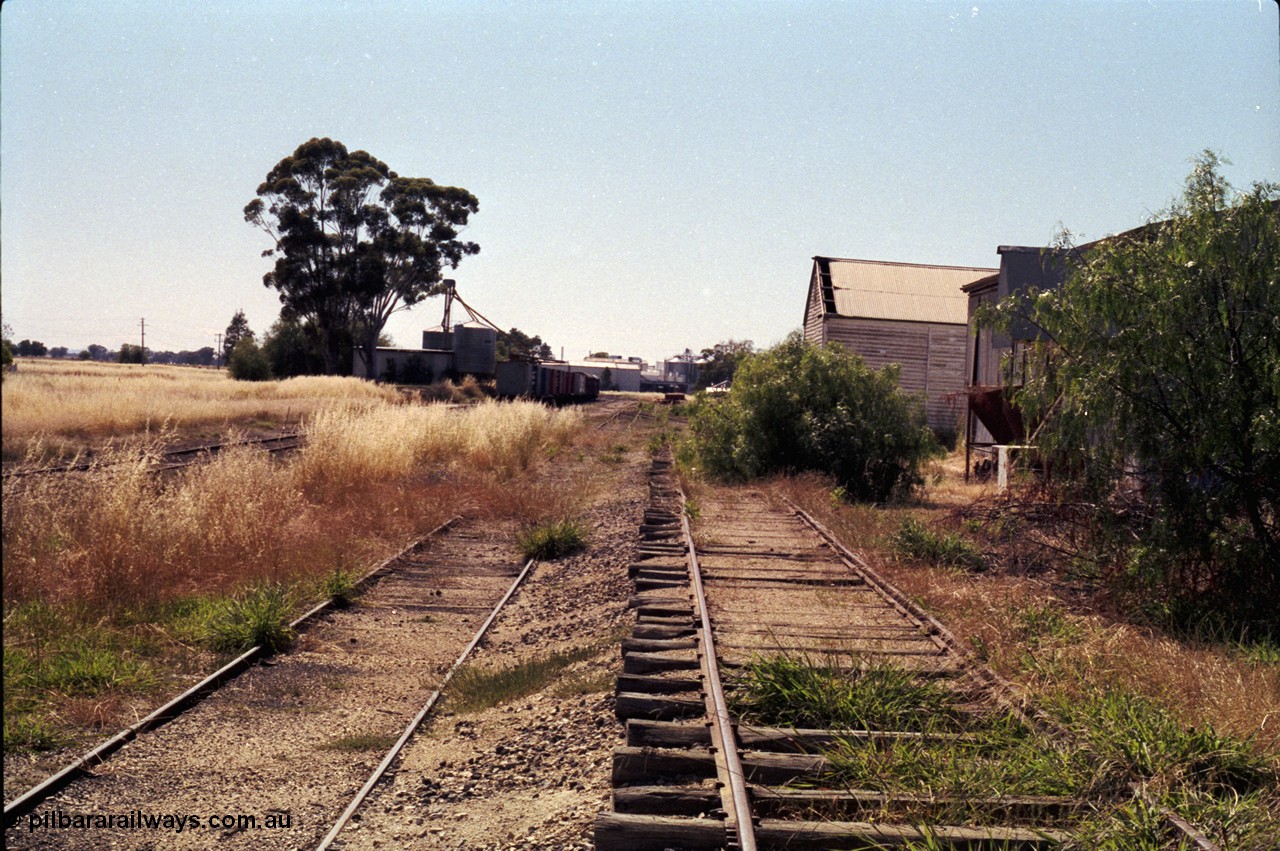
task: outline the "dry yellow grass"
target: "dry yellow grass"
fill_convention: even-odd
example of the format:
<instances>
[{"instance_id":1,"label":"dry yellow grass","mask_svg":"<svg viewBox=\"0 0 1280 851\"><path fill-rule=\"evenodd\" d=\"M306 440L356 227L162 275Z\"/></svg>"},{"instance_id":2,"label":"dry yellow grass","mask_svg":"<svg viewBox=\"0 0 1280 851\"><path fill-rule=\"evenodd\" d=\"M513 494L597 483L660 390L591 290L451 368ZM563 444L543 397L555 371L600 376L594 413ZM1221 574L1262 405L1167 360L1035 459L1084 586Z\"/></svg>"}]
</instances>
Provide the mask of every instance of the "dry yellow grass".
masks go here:
<instances>
[{"instance_id":1,"label":"dry yellow grass","mask_svg":"<svg viewBox=\"0 0 1280 851\"><path fill-rule=\"evenodd\" d=\"M296 421L334 403L364 403L396 400L395 390L350 377L314 376L267 382L235 382L222 370L162 365L137 365L22 359L17 372L5 377L0 403L6 452L22 454L18 445L42 435L48 438L118 437L146 430L158 431L162 428L249 422L255 420Z\"/></svg>"},{"instance_id":2,"label":"dry yellow grass","mask_svg":"<svg viewBox=\"0 0 1280 851\"><path fill-rule=\"evenodd\" d=\"M1188 726L1210 723L1218 730L1245 738L1253 736L1260 750L1280 755L1280 665L1252 659L1227 643L1184 639L1128 622L1099 601L1048 577L968 573L958 569L923 565L895 559L884 541L909 514L937 523L951 508L991 492L990 486L963 482L963 464L946 463L942 480L931 487L918 505L881 508L833 504L823 482L816 477L778 482L774 485L827 524L851 547L864 553L888 579L933 612L1005 677L1035 696L1081 695L1098 690L1126 691L1150 697L1171 710Z\"/></svg>"},{"instance_id":3,"label":"dry yellow grass","mask_svg":"<svg viewBox=\"0 0 1280 851\"><path fill-rule=\"evenodd\" d=\"M438 469L460 463L506 476L527 468L535 456L547 447L563 445L581 425L582 417L575 409L552 410L531 402L503 403L489 401L462 410L441 405L377 405L354 408L334 408L321 411L306 423L308 448L297 464L300 481L310 487L333 487L336 483L403 475L428 464Z\"/></svg>"},{"instance_id":4,"label":"dry yellow grass","mask_svg":"<svg viewBox=\"0 0 1280 851\"><path fill-rule=\"evenodd\" d=\"M299 602L320 595L326 578L360 573L456 514L524 522L573 515L597 484L589 473L564 468L554 462L580 435L591 441L578 411L549 409L532 403L484 403L468 408L352 400L347 396L320 407L305 421L308 443L291 457L273 456L251 445L233 446L204 463L160 475L154 468L171 433L143 434L116 441L95 453L86 472L7 479L3 489L3 582L6 691L5 747L46 747L59 737L115 726L147 708L139 696L158 681L152 672L213 664L193 643L210 599L269 581L299 590ZM124 674L83 699L76 691L44 685L63 649L81 647L86 635ZM129 664L140 657L146 660L133 677Z\"/></svg>"},{"instance_id":5,"label":"dry yellow grass","mask_svg":"<svg viewBox=\"0 0 1280 851\"><path fill-rule=\"evenodd\" d=\"M380 405L323 409L307 424L308 444L290 463L278 463L256 448L240 447L166 479L152 474L155 446L126 445L100 455L87 473L7 481L3 498L5 605L30 601L130 607L187 595L227 590L240 582L314 575L365 560L393 541L424 532L460 507L476 502L466 491L474 481L506 481L531 465L536 457L568 441L582 423L576 411L551 410L532 403L486 404L463 410L417 405Z\"/></svg>"}]
</instances>

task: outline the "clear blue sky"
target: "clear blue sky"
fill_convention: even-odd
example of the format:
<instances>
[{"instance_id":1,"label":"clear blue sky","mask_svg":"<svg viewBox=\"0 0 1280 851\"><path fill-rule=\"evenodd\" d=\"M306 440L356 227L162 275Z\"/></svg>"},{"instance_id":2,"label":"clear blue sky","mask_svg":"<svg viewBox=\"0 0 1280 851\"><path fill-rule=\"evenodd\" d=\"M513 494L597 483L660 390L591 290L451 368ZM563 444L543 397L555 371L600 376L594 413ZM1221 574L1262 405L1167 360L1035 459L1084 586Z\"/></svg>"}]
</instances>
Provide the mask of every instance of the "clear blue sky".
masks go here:
<instances>
[{"instance_id":1,"label":"clear blue sky","mask_svg":"<svg viewBox=\"0 0 1280 851\"><path fill-rule=\"evenodd\" d=\"M329 136L378 156L399 173L466 187L481 200L467 236L483 248L454 273L464 297L498 324L541 335L572 358L597 349L655 359L732 337L769 345L800 325L811 258L814 254L943 264L996 265L999 244L1046 244L1061 224L1087 239L1138 225L1177 194L1195 153L1211 147L1232 161L1226 176L1239 186L1280 178L1280 51L1276 2L687 2L352 2L288 0L225 2L7 0L0 12L0 193L3 316L16 336L74 348L136 342L142 317L151 349L194 349L211 344L239 307L261 334L278 315L277 295L263 286L265 236L242 221L242 210L269 169L308 137ZM418 345L421 329L440 321L435 298L387 327L400 345Z\"/></svg>"}]
</instances>

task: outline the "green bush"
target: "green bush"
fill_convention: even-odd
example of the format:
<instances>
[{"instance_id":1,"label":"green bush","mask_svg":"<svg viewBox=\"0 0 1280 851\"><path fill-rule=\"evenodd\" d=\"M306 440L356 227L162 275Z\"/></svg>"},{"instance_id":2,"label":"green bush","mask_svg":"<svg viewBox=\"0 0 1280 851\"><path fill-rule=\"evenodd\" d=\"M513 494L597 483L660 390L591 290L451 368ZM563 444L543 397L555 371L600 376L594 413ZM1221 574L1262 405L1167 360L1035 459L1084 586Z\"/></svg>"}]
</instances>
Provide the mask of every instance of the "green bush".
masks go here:
<instances>
[{"instance_id":1,"label":"green bush","mask_svg":"<svg viewBox=\"0 0 1280 851\"><path fill-rule=\"evenodd\" d=\"M253 381L265 381L271 379L271 367L266 355L251 338L245 337L238 341L233 349L228 362L228 366L231 377L236 380Z\"/></svg>"},{"instance_id":2,"label":"green bush","mask_svg":"<svg viewBox=\"0 0 1280 851\"><path fill-rule=\"evenodd\" d=\"M1054 462L1056 488L1064 489L1063 501L1098 503L1111 518L1097 527L1121 527L1114 541L1097 535L1099 550L1120 570L1121 588L1154 620L1184 628L1207 616L1221 616L1244 628L1280 632L1280 368L1280 185L1261 183L1242 193L1233 189L1219 171L1223 160L1208 150L1197 158L1183 195L1145 227L1078 247L1065 232L1055 256L1071 258L1068 278L1060 288L1009 296L987 317L1006 330L1030 324L1045 336L1028 351L1026 384L1014 396L1026 422L1041 420L1037 448Z\"/></svg>"},{"instance_id":3,"label":"green bush","mask_svg":"<svg viewBox=\"0 0 1280 851\"><path fill-rule=\"evenodd\" d=\"M682 459L721 478L742 481L778 472L815 471L831 475L852 500L879 501L906 494L923 483L919 466L939 449L927 427L921 401L900 391L896 367L874 370L836 344L814 346L795 332L785 342L742 361L730 392L716 398L700 394L690 407L689 438L682 450Z\"/></svg>"}]
</instances>

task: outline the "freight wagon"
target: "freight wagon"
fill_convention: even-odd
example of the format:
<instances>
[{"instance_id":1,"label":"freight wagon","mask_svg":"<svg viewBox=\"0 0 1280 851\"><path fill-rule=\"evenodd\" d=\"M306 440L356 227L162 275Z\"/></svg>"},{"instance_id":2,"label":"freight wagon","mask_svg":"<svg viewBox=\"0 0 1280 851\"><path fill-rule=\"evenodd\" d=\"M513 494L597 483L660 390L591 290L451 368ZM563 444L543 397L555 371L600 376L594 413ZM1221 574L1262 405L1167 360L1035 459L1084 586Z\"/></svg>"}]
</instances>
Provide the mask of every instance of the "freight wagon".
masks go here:
<instances>
[{"instance_id":1,"label":"freight wagon","mask_svg":"<svg viewBox=\"0 0 1280 851\"><path fill-rule=\"evenodd\" d=\"M597 376L574 370L562 362L528 362L512 361L498 364L496 370L497 395L504 398L531 398L558 405L594 401L598 396L601 382Z\"/></svg>"}]
</instances>

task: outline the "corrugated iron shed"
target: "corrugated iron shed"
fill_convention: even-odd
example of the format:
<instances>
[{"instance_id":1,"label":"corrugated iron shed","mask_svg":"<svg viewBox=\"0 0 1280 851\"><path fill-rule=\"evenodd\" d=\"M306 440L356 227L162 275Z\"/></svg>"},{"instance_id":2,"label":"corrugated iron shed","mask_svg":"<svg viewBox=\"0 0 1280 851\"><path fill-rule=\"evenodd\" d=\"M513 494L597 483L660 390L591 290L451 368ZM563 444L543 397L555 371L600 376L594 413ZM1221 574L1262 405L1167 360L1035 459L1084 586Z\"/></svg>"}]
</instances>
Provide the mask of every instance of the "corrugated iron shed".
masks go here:
<instances>
[{"instance_id":1,"label":"corrugated iron shed","mask_svg":"<svg viewBox=\"0 0 1280 851\"><path fill-rule=\"evenodd\" d=\"M965 325L967 321L967 298L961 287L998 272L993 268L947 266L823 257L815 257L815 270L823 290L824 313L846 317Z\"/></svg>"}]
</instances>

